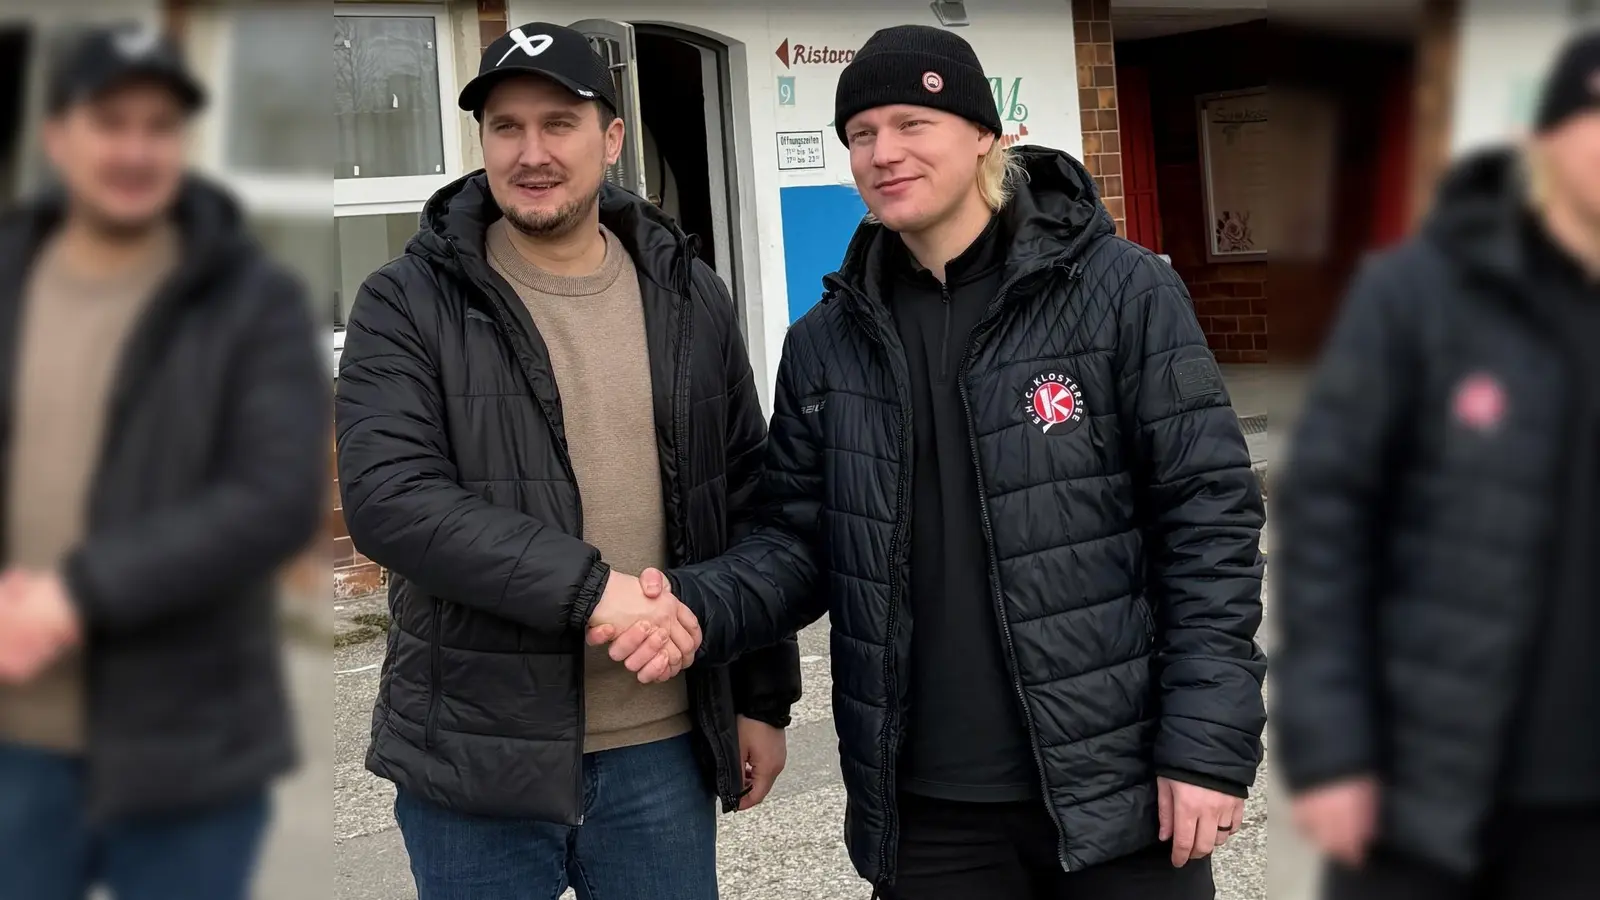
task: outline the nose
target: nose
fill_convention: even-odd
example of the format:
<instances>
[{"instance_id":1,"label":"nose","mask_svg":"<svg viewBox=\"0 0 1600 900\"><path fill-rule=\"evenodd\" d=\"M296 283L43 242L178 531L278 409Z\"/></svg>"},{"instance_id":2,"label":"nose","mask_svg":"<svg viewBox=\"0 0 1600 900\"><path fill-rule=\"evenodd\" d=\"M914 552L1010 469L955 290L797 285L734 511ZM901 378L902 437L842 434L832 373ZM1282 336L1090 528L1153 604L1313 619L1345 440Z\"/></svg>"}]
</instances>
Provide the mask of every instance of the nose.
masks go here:
<instances>
[{"instance_id":1,"label":"nose","mask_svg":"<svg viewBox=\"0 0 1600 900\"><path fill-rule=\"evenodd\" d=\"M886 129L878 132L873 139L873 147L872 164L877 167L890 167L904 158L904 146L893 129Z\"/></svg>"},{"instance_id":2,"label":"nose","mask_svg":"<svg viewBox=\"0 0 1600 900\"><path fill-rule=\"evenodd\" d=\"M538 129L528 129L522 142L518 159L519 164L525 168L537 168L547 165L553 160L544 140L542 132Z\"/></svg>"}]
</instances>

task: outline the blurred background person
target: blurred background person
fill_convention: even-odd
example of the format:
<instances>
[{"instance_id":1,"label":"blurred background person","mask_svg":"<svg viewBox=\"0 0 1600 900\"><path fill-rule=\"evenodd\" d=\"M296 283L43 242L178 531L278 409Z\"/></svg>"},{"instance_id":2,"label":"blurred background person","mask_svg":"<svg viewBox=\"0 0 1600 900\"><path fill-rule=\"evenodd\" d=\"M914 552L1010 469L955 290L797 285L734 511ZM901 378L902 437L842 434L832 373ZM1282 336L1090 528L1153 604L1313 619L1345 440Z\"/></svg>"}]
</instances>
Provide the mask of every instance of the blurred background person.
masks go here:
<instances>
[{"instance_id":1,"label":"blurred background person","mask_svg":"<svg viewBox=\"0 0 1600 900\"><path fill-rule=\"evenodd\" d=\"M51 74L44 148L59 186L0 221L0 509L0 899L77 899L103 883L118 897L244 898L268 819L268 784L296 761L278 655L275 573L316 534L324 510L329 390L304 289L247 238L239 209L225 193L188 173L184 150L188 126L205 97L174 46L157 32L133 27L85 29Z\"/></svg>"},{"instance_id":2,"label":"blurred background person","mask_svg":"<svg viewBox=\"0 0 1600 900\"><path fill-rule=\"evenodd\" d=\"M1589 30L1565 45L1543 85L1533 133L1523 146L1482 150L1461 160L1445 178L1426 224L1410 241L1370 263L1353 288L1309 392L1276 499L1282 643L1274 661L1276 752L1291 789L1296 824L1330 860L1324 892L1332 898L1593 897L1600 881L1586 853L1600 838L1600 602L1600 266L1600 31Z\"/></svg>"}]
</instances>

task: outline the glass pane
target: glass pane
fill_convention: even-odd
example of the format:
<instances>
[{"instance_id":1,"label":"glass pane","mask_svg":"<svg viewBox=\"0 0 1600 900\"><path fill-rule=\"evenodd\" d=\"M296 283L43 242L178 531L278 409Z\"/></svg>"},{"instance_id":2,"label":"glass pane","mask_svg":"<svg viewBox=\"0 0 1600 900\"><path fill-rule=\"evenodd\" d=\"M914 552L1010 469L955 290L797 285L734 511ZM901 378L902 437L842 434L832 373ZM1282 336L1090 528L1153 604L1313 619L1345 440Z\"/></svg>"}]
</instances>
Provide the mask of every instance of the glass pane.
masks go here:
<instances>
[{"instance_id":1,"label":"glass pane","mask_svg":"<svg viewBox=\"0 0 1600 900\"><path fill-rule=\"evenodd\" d=\"M346 216L337 218L338 291L336 324L342 327L347 321L360 286L373 272L402 253L407 242L418 230L419 213L403 213L386 215Z\"/></svg>"},{"instance_id":2,"label":"glass pane","mask_svg":"<svg viewBox=\"0 0 1600 900\"><path fill-rule=\"evenodd\" d=\"M314 315L320 324L332 324L337 311L335 287L337 283L336 269L331 266L329 248L335 246L332 215L325 213L320 215L263 215L252 217L249 226L252 233L275 259L292 270L304 280Z\"/></svg>"},{"instance_id":3,"label":"glass pane","mask_svg":"<svg viewBox=\"0 0 1600 900\"><path fill-rule=\"evenodd\" d=\"M225 13L232 37L225 103L216 104L226 111L226 161L231 170L279 174L314 174L325 179L332 148L325 117L330 107L327 88L332 76L332 64L323 49L328 19L327 10L275 4L268 8L234 7Z\"/></svg>"},{"instance_id":4,"label":"glass pane","mask_svg":"<svg viewBox=\"0 0 1600 900\"><path fill-rule=\"evenodd\" d=\"M445 173L435 21L432 17L336 16L335 21L333 97L338 145L335 178L358 178L433 175Z\"/></svg>"}]
</instances>

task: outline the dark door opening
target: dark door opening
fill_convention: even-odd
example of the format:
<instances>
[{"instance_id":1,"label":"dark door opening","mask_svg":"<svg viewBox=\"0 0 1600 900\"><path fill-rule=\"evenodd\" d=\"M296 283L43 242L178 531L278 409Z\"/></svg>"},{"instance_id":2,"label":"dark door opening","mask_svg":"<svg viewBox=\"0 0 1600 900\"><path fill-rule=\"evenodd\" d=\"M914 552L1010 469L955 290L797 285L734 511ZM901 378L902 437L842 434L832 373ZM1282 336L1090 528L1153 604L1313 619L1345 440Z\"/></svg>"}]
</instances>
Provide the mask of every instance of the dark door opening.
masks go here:
<instances>
[{"instance_id":1,"label":"dark door opening","mask_svg":"<svg viewBox=\"0 0 1600 900\"><path fill-rule=\"evenodd\" d=\"M15 200L20 189L21 163L25 154L24 142L26 138L24 124L26 119L29 51L31 42L28 29L24 26L0 26L0 203L9 203Z\"/></svg>"}]
</instances>

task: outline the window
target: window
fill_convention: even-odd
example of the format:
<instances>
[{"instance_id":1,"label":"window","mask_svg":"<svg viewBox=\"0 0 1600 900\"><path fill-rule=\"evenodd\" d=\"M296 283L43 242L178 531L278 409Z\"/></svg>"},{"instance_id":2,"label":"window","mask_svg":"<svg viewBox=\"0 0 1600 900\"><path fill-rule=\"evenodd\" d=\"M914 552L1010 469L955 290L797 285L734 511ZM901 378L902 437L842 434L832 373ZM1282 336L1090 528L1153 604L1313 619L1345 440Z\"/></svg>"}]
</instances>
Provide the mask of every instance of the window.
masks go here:
<instances>
[{"instance_id":1,"label":"window","mask_svg":"<svg viewBox=\"0 0 1600 900\"><path fill-rule=\"evenodd\" d=\"M447 14L442 7L359 4L335 6L332 42L332 95L335 141L334 199L341 215L396 211L395 204L418 204L462 172L459 123L453 82L454 62Z\"/></svg>"},{"instance_id":2,"label":"window","mask_svg":"<svg viewBox=\"0 0 1600 900\"><path fill-rule=\"evenodd\" d=\"M413 212L377 215L345 216L336 219L337 282L334 313L336 327L344 327L361 284L377 269L402 254L406 244L418 229L418 215Z\"/></svg>"}]
</instances>

